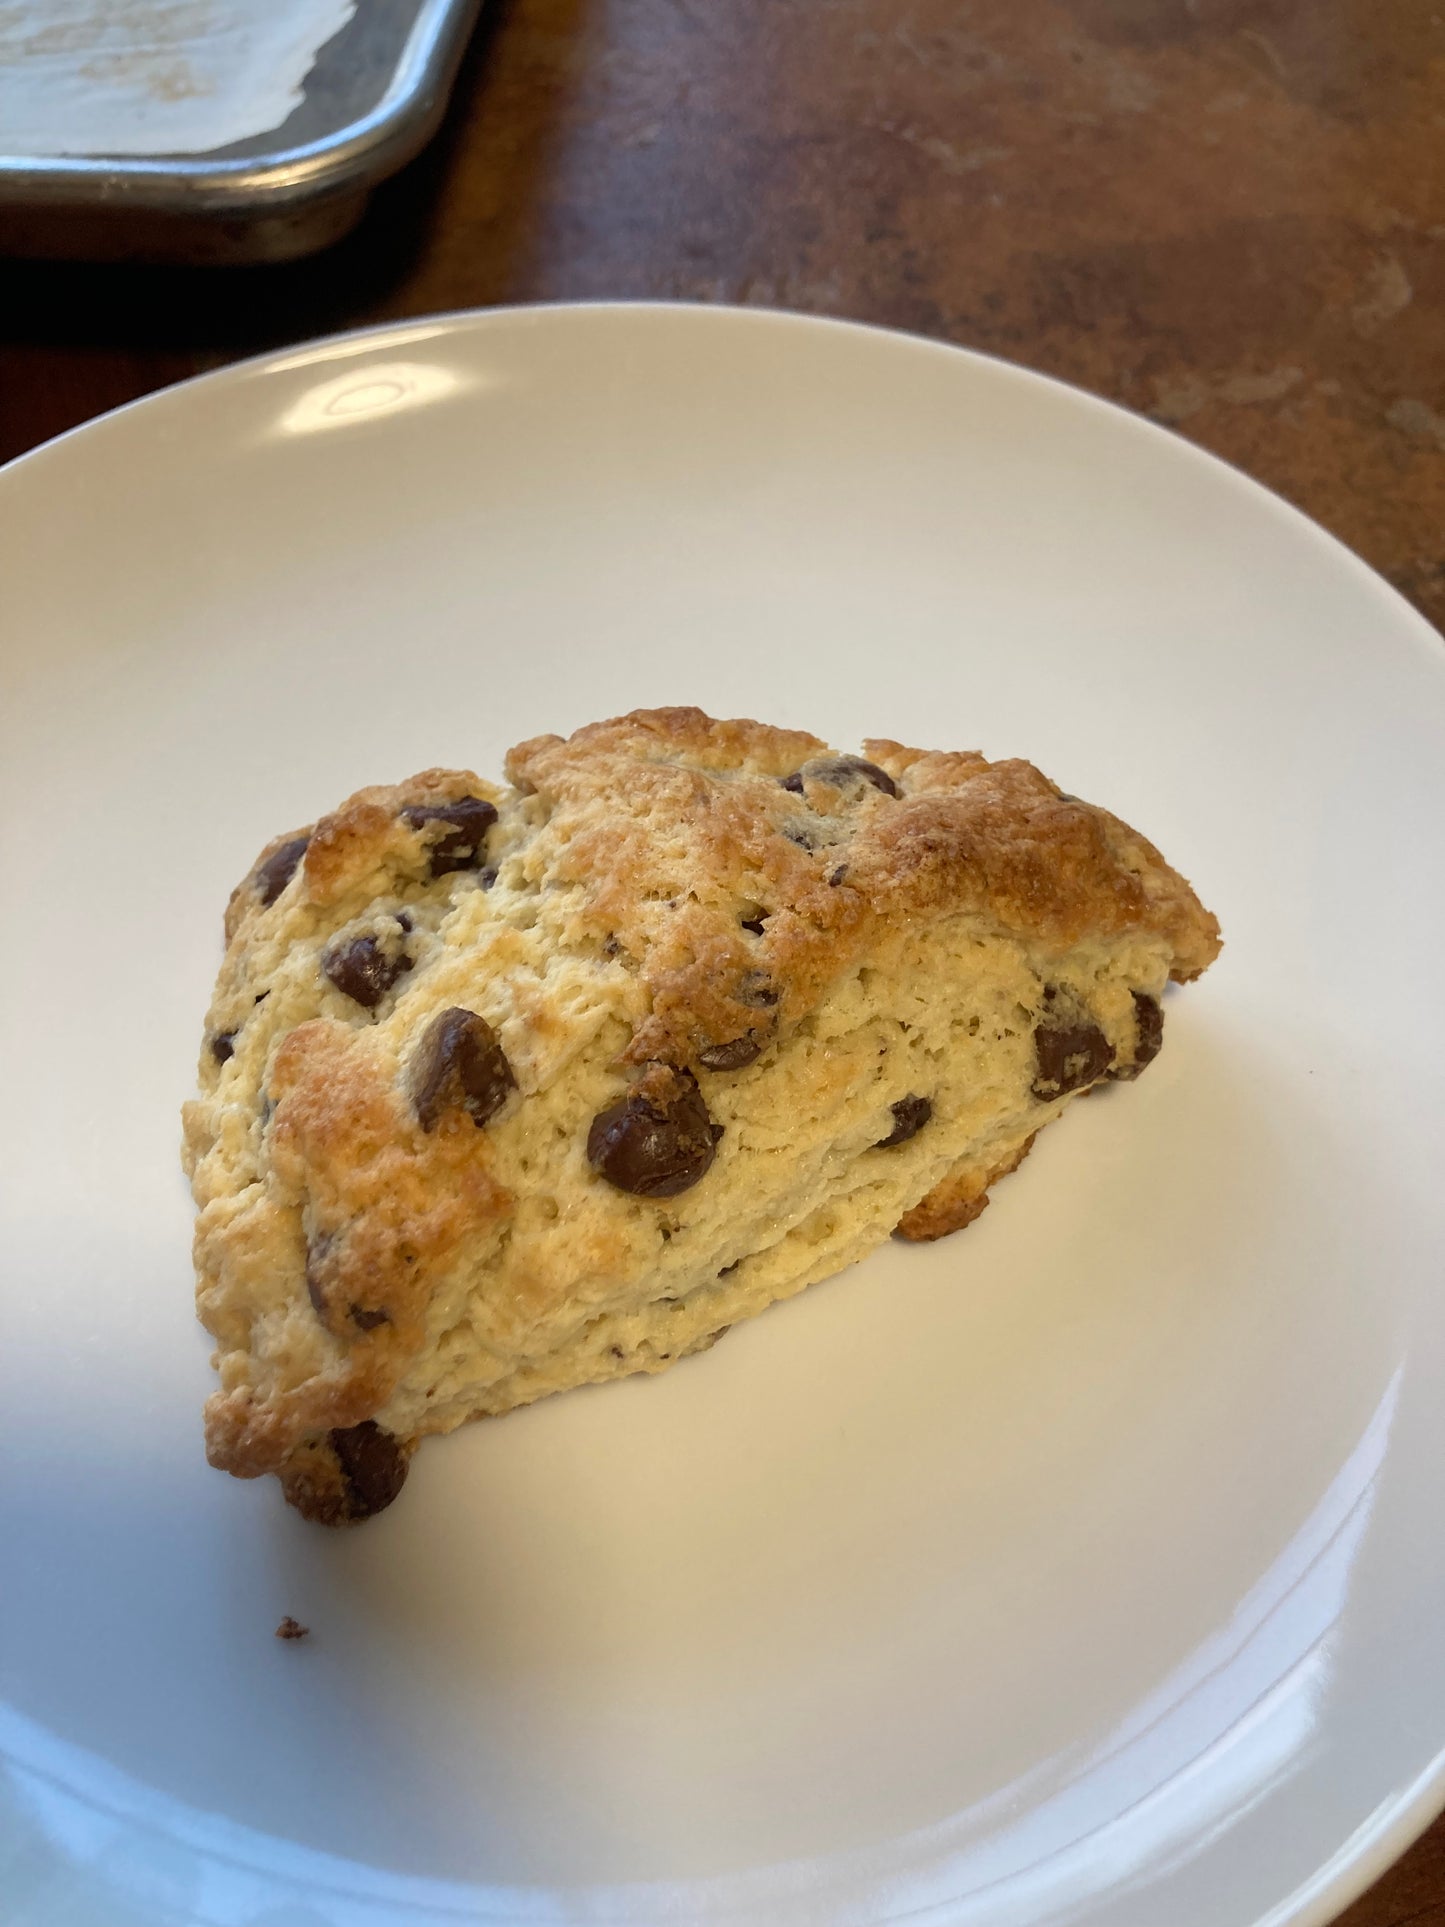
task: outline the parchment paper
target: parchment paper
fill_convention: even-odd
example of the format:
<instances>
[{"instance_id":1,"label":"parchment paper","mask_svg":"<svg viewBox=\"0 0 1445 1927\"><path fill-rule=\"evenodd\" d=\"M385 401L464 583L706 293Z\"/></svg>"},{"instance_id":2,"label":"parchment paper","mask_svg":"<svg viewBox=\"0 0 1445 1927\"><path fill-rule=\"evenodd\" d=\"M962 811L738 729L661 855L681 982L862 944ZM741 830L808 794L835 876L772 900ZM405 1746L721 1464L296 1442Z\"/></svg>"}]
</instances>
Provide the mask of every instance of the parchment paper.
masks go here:
<instances>
[{"instance_id":1,"label":"parchment paper","mask_svg":"<svg viewBox=\"0 0 1445 1927\"><path fill-rule=\"evenodd\" d=\"M354 15L356 0L0 0L0 153L11 156L192 154L268 132L281 124L301 99L302 84L320 48Z\"/></svg>"}]
</instances>

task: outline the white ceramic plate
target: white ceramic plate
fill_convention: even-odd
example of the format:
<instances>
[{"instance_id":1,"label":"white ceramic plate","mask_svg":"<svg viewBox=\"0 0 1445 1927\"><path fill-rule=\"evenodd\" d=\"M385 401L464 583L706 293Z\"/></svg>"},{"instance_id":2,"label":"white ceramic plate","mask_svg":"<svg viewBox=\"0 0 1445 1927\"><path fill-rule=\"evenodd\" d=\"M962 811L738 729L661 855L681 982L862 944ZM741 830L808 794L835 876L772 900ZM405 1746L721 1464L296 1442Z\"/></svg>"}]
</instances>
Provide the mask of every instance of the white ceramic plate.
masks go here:
<instances>
[{"instance_id":1,"label":"white ceramic plate","mask_svg":"<svg viewBox=\"0 0 1445 1927\"><path fill-rule=\"evenodd\" d=\"M0 1884L7 1923L108 1927L440 1927L440 1923L1271 1927L1326 1920L1431 1816L1445 1787L1445 1291L1445 997L1445 650L1396 596L1317 529L1251 483L1150 426L1031 375L913 339L753 312L587 307L468 316L328 342L203 379L87 427L0 476L4 944L0 1396ZM1025 755L1154 837L1221 914L1229 944L1216 970L1170 1004L1168 1049L1144 1081L1071 1113L966 1237L876 1257L667 1376L569 1396L427 1448L396 1508L352 1535L330 1535L203 1463L198 1416L210 1373L190 1311L189 1210L175 1156L227 891L265 840L362 785L442 762L493 770L509 742L637 705L681 701L819 730ZM272 1637L285 1612L313 1628L297 1645Z\"/></svg>"}]
</instances>

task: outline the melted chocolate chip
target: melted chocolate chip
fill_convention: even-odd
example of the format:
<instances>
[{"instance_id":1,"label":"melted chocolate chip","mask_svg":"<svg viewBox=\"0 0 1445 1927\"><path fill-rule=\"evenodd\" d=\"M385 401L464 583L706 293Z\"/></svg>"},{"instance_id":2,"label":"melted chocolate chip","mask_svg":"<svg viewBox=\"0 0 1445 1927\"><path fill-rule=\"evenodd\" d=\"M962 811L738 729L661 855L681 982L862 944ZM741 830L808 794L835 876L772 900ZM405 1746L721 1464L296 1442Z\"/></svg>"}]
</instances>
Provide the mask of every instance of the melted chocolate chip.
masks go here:
<instances>
[{"instance_id":1,"label":"melted chocolate chip","mask_svg":"<svg viewBox=\"0 0 1445 1927\"><path fill-rule=\"evenodd\" d=\"M217 1064L222 1064L230 1060L234 1055L234 1040L236 1033L233 1031L215 1034L210 1041L210 1049L213 1057Z\"/></svg>"},{"instance_id":2,"label":"melted chocolate chip","mask_svg":"<svg viewBox=\"0 0 1445 1927\"><path fill-rule=\"evenodd\" d=\"M771 1008L779 1002L780 994L765 971L759 970L749 970L744 973L738 984L736 995L737 1001L754 1008Z\"/></svg>"},{"instance_id":3,"label":"melted chocolate chip","mask_svg":"<svg viewBox=\"0 0 1445 1927\"><path fill-rule=\"evenodd\" d=\"M411 1065L411 1090L418 1121L425 1132L433 1130L448 1110L461 1109L481 1128L502 1108L517 1082L492 1028L481 1016L463 1008L453 1006L436 1017L425 1031Z\"/></svg>"},{"instance_id":4,"label":"melted chocolate chip","mask_svg":"<svg viewBox=\"0 0 1445 1927\"><path fill-rule=\"evenodd\" d=\"M701 1067L714 1072L722 1072L740 1069L754 1062L763 1048L762 1042L750 1031L730 1041L705 1047L697 1053L697 1062Z\"/></svg>"},{"instance_id":5,"label":"melted chocolate chip","mask_svg":"<svg viewBox=\"0 0 1445 1927\"><path fill-rule=\"evenodd\" d=\"M395 919L404 934L410 934L414 927L412 918L405 910L395 912Z\"/></svg>"},{"instance_id":6,"label":"melted chocolate chip","mask_svg":"<svg viewBox=\"0 0 1445 1927\"><path fill-rule=\"evenodd\" d=\"M305 1280L309 1300L315 1313L325 1322L328 1314L328 1306L324 1290L320 1280L320 1272L334 1241L331 1236L319 1235L308 1244Z\"/></svg>"},{"instance_id":7,"label":"melted chocolate chip","mask_svg":"<svg viewBox=\"0 0 1445 1927\"><path fill-rule=\"evenodd\" d=\"M597 1115L588 1134L587 1157L594 1170L615 1187L634 1196L673 1197L698 1182L712 1164L721 1128L713 1123L693 1077L687 1071L662 1064L651 1066L625 1098Z\"/></svg>"},{"instance_id":8,"label":"melted chocolate chip","mask_svg":"<svg viewBox=\"0 0 1445 1927\"><path fill-rule=\"evenodd\" d=\"M1132 1064L1117 1067L1110 1074L1115 1078L1127 1082L1137 1077L1157 1056L1162 1046L1164 1015L1159 1001L1146 993L1134 991L1132 995L1136 1021L1136 1040Z\"/></svg>"},{"instance_id":9,"label":"melted chocolate chip","mask_svg":"<svg viewBox=\"0 0 1445 1927\"><path fill-rule=\"evenodd\" d=\"M892 1104L891 1109L895 1120L894 1129L881 1141L873 1148L893 1148L906 1142L918 1133L931 1119L933 1108L931 1101L924 1097L911 1094Z\"/></svg>"},{"instance_id":10,"label":"melted chocolate chip","mask_svg":"<svg viewBox=\"0 0 1445 1927\"><path fill-rule=\"evenodd\" d=\"M840 785L853 778L861 778L887 796L897 798L899 793L896 783L888 773L872 762L859 757L845 756L817 767L811 773L820 780Z\"/></svg>"},{"instance_id":11,"label":"melted chocolate chip","mask_svg":"<svg viewBox=\"0 0 1445 1927\"><path fill-rule=\"evenodd\" d=\"M369 1419L353 1427L333 1429L328 1440L337 1460L345 1488L347 1520L354 1522L373 1516L394 1501L407 1475L407 1460L395 1437Z\"/></svg>"},{"instance_id":12,"label":"melted chocolate chip","mask_svg":"<svg viewBox=\"0 0 1445 1927\"><path fill-rule=\"evenodd\" d=\"M1141 1069L1153 1061L1162 1047L1164 1016L1162 1007L1156 999L1145 993L1134 991L1132 997L1136 1015L1137 1033L1135 1055L1135 1066Z\"/></svg>"},{"instance_id":13,"label":"melted chocolate chip","mask_svg":"<svg viewBox=\"0 0 1445 1927\"><path fill-rule=\"evenodd\" d=\"M309 1301L318 1317L338 1337L346 1336L345 1326L338 1330L330 1322L330 1309L321 1274L335 1241L335 1236L320 1234L313 1239L308 1248L305 1279ZM347 1306L347 1318L357 1330L368 1332L391 1322L389 1313L384 1309L375 1309L352 1303Z\"/></svg>"},{"instance_id":14,"label":"melted chocolate chip","mask_svg":"<svg viewBox=\"0 0 1445 1927\"><path fill-rule=\"evenodd\" d=\"M445 826L445 833L430 844L429 850L430 872L433 877L481 867L486 835L497 819L497 809L488 801L468 796L448 805L416 805L403 810L402 817L411 828L421 830L433 825Z\"/></svg>"},{"instance_id":15,"label":"melted chocolate chip","mask_svg":"<svg viewBox=\"0 0 1445 1927\"><path fill-rule=\"evenodd\" d=\"M861 779L888 796L896 798L900 793L894 780L876 764L857 756L841 756L834 758L820 758L808 762L798 771L781 780L781 787L798 794L803 794L806 780L838 788L847 787Z\"/></svg>"},{"instance_id":16,"label":"melted chocolate chip","mask_svg":"<svg viewBox=\"0 0 1445 1927\"><path fill-rule=\"evenodd\" d=\"M1099 1028L1089 1023L1070 1026L1040 1025L1035 1029L1036 1075L1031 1088L1033 1096L1042 1101L1049 1101L1092 1084L1108 1071L1115 1054L1107 1038Z\"/></svg>"},{"instance_id":17,"label":"melted chocolate chip","mask_svg":"<svg viewBox=\"0 0 1445 1927\"><path fill-rule=\"evenodd\" d=\"M353 939L342 946L329 949L322 956L322 970L329 980L345 994L367 1009L373 1009L401 975L413 968L411 960L403 951L389 954L381 949L375 937L368 935Z\"/></svg>"},{"instance_id":18,"label":"melted chocolate chip","mask_svg":"<svg viewBox=\"0 0 1445 1927\"><path fill-rule=\"evenodd\" d=\"M286 841L257 867L252 875L252 881L256 888L262 905L269 906L276 901L293 875L309 844L309 836L303 835Z\"/></svg>"},{"instance_id":19,"label":"melted chocolate chip","mask_svg":"<svg viewBox=\"0 0 1445 1927\"><path fill-rule=\"evenodd\" d=\"M839 865L827 878L827 882L830 887L837 887L844 881L848 873L848 865L844 863Z\"/></svg>"}]
</instances>

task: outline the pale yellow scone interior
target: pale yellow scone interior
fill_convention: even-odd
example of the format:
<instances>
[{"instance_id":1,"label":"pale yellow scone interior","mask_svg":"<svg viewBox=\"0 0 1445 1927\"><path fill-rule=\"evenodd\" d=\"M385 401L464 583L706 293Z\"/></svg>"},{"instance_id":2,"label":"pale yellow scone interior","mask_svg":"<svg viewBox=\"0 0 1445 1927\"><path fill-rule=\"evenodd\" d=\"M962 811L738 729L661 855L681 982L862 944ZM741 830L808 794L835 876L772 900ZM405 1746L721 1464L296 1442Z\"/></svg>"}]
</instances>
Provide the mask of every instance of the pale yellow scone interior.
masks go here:
<instances>
[{"instance_id":1,"label":"pale yellow scone interior","mask_svg":"<svg viewBox=\"0 0 1445 1927\"><path fill-rule=\"evenodd\" d=\"M1029 764L873 742L848 757L801 733L674 708L637 714L521 745L507 758L508 787L440 769L352 797L330 816L269 846L230 902L226 955L207 1022L199 1096L185 1107L185 1154L198 1209L198 1313L215 1338L220 1387L206 1408L210 1460L242 1477L274 1472L304 1513L333 1524L366 1517L394 1498L419 1439L575 1385L665 1367L750 1315L855 1261L892 1233L933 1238L977 1216L989 1181L1016 1166L1037 1131L1098 1080L1135 1076L1160 1048L1165 983L1195 978L1219 952L1218 924L1148 842L1106 812L1065 795Z\"/></svg>"}]
</instances>

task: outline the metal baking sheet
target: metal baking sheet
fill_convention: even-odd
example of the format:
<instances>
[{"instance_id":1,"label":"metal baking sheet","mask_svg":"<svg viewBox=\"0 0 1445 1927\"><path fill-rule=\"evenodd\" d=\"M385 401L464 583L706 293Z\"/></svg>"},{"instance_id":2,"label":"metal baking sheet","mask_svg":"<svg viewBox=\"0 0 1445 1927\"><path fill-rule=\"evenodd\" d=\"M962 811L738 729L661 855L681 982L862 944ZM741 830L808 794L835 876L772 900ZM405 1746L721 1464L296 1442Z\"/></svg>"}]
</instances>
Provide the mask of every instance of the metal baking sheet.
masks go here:
<instances>
[{"instance_id":1,"label":"metal baking sheet","mask_svg":"<svg viewBox=\"0 0 1445 1927\"><path fill-rule=\"evenodd\" d=\"M224 262L287 259L331 243L355 224L373 187L418 152L438 126L481 0L8 0L0 9L0 252L16 255Z\"/></svg>"}]
</instances>

